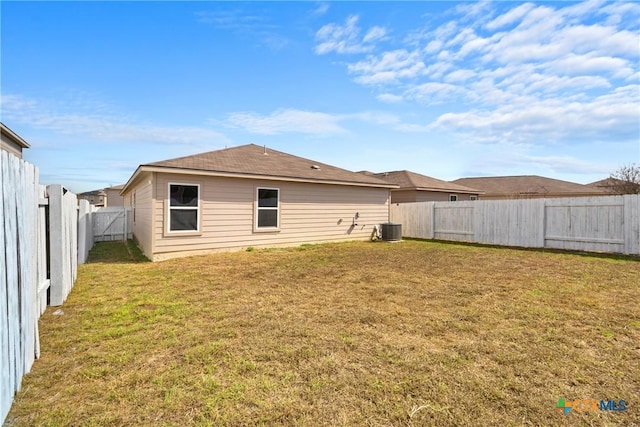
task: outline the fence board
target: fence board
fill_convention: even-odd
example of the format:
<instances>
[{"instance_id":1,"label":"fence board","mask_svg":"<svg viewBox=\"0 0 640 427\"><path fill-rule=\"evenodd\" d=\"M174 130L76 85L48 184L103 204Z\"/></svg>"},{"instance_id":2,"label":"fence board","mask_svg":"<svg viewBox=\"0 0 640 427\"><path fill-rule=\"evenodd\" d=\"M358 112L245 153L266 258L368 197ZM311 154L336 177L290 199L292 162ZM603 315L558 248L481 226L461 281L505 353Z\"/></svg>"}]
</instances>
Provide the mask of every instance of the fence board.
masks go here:
<instances>
[{"instance_id":1,"label":"fence board","mask_svg":"<svg viewBox=\"0 0 640 427\"><path fill-rule=\"evenodd\" d=\"M513 203L509 200L483 201L476 201L475 210L476 223L475 236L475 241L489 244L528 247L544 247L544 231L543 222L538 219L542 217L544 212L544 199L531 199L529 200L519 200L518 203Z\"/></svg>"},{"instance_id":2,"label":"fence board","mask_svg":"<svg viewBox=\"0 0 640 427\"><path fill-rule=\"evenodd\" d=\"M77 197L60 186L47 186L39 185L38 168L4 151L0 151L0 345L0 424L9 412L15 391L19 391L23 375L29 372L40 351L38 320L47 306L47 290L51 287L52 303L62 304L77 277L78 219ZM83 218L89 232L82 235L86 245L83 250L88 251L93 241L93 229L90 219ZM47 231L51 235L48 249ZM48 266L49 255L51 260Z\"/></svg>"},{"instance_id":3,"label":"fence board","mask_svg":"<svg viewBox=\"0 0 640 427\"><path fill-rule=\"evenodd\" d=\"M545 205L546 209L545 227L546 231L545 240L546 247L560 249L612 252L624 253L623 218L624 205L622 196L609 196L607 197L592 197L576 199L566 199L548 200Z\"/></svg>"},{"instance_id":4,"label":"fence board","mask_svg":"<svg viewBox=\"0 0 640 427\"><path fill-rule=\"evenodd\" d=\"M88 200L82 199L78 201L79 205L78 210L78 264L84 264L87 259L89 251L92 247L94 242L93 227L93 213L92 208Z\"/></svg>"},{"instance_id":5,"label":"fence board","mask_svg":"<svg viewBox=\"0 0 640 427\"><path fill-rule=\"evenodd\" d=\"M124 240L132 238L132 217L130 208L120 207L97 208L93 214L93 233L95 241L105 241Z\"/></svg>"},{"instance_id":6,"label":"fence board","mask_svg":"<svg viewBox=\"0 0 640 427\"><path fill-rule=\"evenodd\" d=\"M497 200L460 202L438 202L395 204L390 211L391 221L401 223L404 237L428 238L522 247L544 247L561 249L634 254L640 254L640 195L578 198Z\"/></svg>"},{"instance_id":7,"label":"fence board","mask_svg":"<svg viewBox=\"0 0 640 427\"><path fill-rule=\"evenodd\" d=\"M463 241L474 242L475 231L474 202L459 201L461 202L443 202L435 203L434 208L434 238L444 240Z\"/></svg>"},{"instance_id":8,"label":"fence board","mask_svg":"<svg viewBox=\"0 0 640 427\"><path fill-rule=\"evenodd\" d=\"M36 253L37 241L39 185L38 180L38 171L36 167L3 151L0 154L0 180L2 184L0 190L0 263L0 421L4 419L10 408L14 393L20 389L22 376L29 372L39 352L38 321L40 313L37 300L39 265Z\"/></svg>"},{"instance_id":9,"label":"fence board","mask_svg":"<svg viewBox=\"0 0 640 427\"><path fill-rule=\"evenodd\" d=\"M57 306L62 305L66 299L76 279L78 254L77 249L77 228L78 224L77 209L77 199L76 195L66 190L60 185L49 185L47 189L49 197L50 249L50 305Z\"/></svg>"},{"instance_id":10,"label":"fence board","mask_svg":"<svg viewBox=\"0 0 640 427\"><path fill-rule=\"evenodd\" d=\"M48 254L47 249L47 229L46 225L47 219L48 199L47 190L45 185L38 185L37 242L37 254L36 252L38 276L37 281L38 285L37 294L37 305L39 309L39 315L43 314L46 309L48 301L48 290L50 286L50 282L47 265Z\"/></svg>"},{"instance_id":11,"label":"fence board","mask_svg":"<svg viewBox=\"0 0 640 427\"><path fill-rule=\"evenodd\" d=\"M390 210L392 221L402 224L402 231L404 236L417 238L430 239L434 239L433 228L433 210L434 202L417 202L419 203L396 204L392 205Z\"/></svg>"},{"instance_id":12,"label":"fence board","mask_svg":"<svg viewBox=\"0 0 640 427\"><path fill-rule=\"evenodd\" d=\"M5 202L5 191L9 191L8 160L8 154L0 150L0 246L0 303L0 346L0 421L4 419L10 408L12 399L15 389L11 381L11 376L9 344L10 339L9 328L8 305L8 291L9 265L7 261L7 251L10 251L9 238L5 230L7 227L7 232L11 233L5 211L9 210Z\"/></svg>"},{"instance_id":13,"label":"fence board","mask_svg":"<svg viewBox=\"0 0 640 427\"><path fill-rule=\"evenodd\" d=\"M626 195L623 197L624 209L624 216L623 220L624 224L624 229L623 233L625 242L624 243L624 254L640 254L640 196Z\"/></svg>"}]
</instances>

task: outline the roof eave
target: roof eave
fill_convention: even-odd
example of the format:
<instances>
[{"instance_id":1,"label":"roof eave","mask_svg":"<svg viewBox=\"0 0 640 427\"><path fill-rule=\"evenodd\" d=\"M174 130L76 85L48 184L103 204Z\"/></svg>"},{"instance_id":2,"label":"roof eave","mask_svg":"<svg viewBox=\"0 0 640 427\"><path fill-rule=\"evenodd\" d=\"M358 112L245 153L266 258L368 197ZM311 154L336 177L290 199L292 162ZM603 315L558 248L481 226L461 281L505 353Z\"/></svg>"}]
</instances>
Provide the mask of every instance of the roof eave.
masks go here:
<instances>
[{"instance_id":1,"label":"roof eave","mask_svg":"<svg viewBox=\"0 0 640 427\"><path fill-rule=\"evenodd\" d=\"M381 183L333 180L329 179L321 179L281 176L275 175L253 174L195 169L162 166L146 165L140 165L126 184L121 192L122 195L128 187L135 181L136 176L143 172L155 172L179 174L207 176L224 177L250 179L257 179L296 182L352 186L393 189L398 188L398 185L389 183Z\"/></svg>"},{"instance_id":2,"label":"roof eave","mask_svg":"<svg viewBox=\"0 0 640 427\"><path fill-rule=\"evenodd\" d=\"M21 137L5 125L2 123L0 127L2 133L7 135L10 139L23 148L30 148L30 144L29 144Z\"/></svg>"},{"instance_id":3,"label":"roof eave","mask_svg":"<svg viewBox=\"0 0 640 427\"><path fill-rule=\"evenodd\" d=\"M405 187L403 188L399 188L396 190L406 190L425 191L453 193L474 194L484 194L484 192L470 189L467 190L463 189L444 189L440 188L420 187Z\"/></svg>"}]
</instances>

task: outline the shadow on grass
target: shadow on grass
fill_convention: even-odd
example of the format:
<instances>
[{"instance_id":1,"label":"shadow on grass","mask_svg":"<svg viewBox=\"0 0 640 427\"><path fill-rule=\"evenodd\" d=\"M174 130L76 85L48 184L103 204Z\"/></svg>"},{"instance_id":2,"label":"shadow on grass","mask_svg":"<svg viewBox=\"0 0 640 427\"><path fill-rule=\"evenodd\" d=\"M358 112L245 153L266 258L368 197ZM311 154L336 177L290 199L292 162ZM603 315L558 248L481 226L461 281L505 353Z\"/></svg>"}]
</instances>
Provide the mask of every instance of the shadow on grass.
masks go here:
<instances>
[{"instance_id":1,"label":"shadow on grass","mask_svg":"<svg viewBox=\"0 0 640 427\"><path fill-rule=\"evenodd\" d=\"M510 250L517 250L529 252L567 254L587 257L640 262L640 256L636 255L627 255L619 253L590 252L573 250L569 250L546 248L532 248L512 246L505 246L468 242L431 239L407 238L403 236L403 240L426 242L458 246L465 246L483 248L505 249Z\"/></svg>"},{"instance_id":2,"label":"shadow on grass","mask_svg":"<svg viewBox=\"0 0 640 427\"><path fill-rule=\"evenodd\" d=\"M88 256L87 263L133 263L150 262L132 240L126 240L128 241L97 242L90 251Z\"/></svg>"}]
</instances>

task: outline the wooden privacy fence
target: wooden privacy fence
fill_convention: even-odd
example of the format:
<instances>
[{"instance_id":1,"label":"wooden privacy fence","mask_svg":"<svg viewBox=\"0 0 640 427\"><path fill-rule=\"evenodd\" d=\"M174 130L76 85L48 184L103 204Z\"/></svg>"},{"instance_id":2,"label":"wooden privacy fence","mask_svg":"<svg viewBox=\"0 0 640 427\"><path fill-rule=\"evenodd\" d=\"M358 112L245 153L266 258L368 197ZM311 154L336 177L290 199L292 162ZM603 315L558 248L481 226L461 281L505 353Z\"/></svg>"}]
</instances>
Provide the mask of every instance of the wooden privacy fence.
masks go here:
<instances>
[{"instance_id":1,"label":"wooden privacy fence","mask_svg":"<svg viewBox=\"0 0 640 427\"><path fill-rule=\"evenodd\" d=\"M4 151L0 151L0 287L0 423L4 420L9 411L15 392L19 390L23 375L29 372L40 351L38 320L48 305L62 305L76 280L78 263L84 262L93 242L91 218L87 216L88 201L81 202L79 211L76 196L59 185L40 186L37 167Z\"/></svg>"},{"instance_id":2,"label":"wooden privacy fence","mask_svg":"<svg viewBox=\"0 0 640 427\"><path fill-rule=\"evenodd\" d=\"M133 219L129 208L121 207L106 207L96 209L93 213L93 228L94 242L102 241L125 240L132 238Z\"/></svg>"},{"instance_id":3,"label":"wooden privacy fence","mask_svg":"<svg viewBox=\"0 0 640 427\"><path fill-rule=\"evenodd\" d=\"M402 224L402 235L406 237L460 241L509 246L547 248L632 254L640 254L640 195L546 199L489 200L449 202L428 202L396 204L391 206L390 221Z\"/></svg>"},{"instance_id":4,"label":"wooden privacy fence","mask_svg":"<svg viewBox=\"0 0 640 427\"><path fill-rule=\"evenodd\" d=\"M13 395L20 388L22 376L29 372L35 359L39 355L38 320L41 313L39 298L43 295L38 291L47 285L38 281L46 275L46 263L40 263L38 258L42 249L38 234L44 227L39 214L41 190L38 180L38 172L37 168L4 151L0 151L1 177L0 220L2 224L0 231L0 420L4 420L11 406Z\"/></svg>"}]
</instances>

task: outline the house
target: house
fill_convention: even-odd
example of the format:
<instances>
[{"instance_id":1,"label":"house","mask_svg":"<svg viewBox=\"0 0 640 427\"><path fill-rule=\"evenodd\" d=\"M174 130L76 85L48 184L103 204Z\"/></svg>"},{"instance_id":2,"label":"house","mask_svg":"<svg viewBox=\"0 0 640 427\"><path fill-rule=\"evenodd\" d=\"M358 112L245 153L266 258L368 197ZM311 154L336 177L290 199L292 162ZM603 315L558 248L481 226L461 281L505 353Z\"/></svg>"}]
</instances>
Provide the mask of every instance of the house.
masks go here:
<instances>
[{"instance_id":1,"label":"house","mask_svg":"<svg viewBox=\"0 0 640 427\"><path fill-rule=\"evenodd\" d=\"M400 171L386 172L381 173L361 172L370 176L376 177L393 184L397 184L400 187L391 190L391 203L398 203L416 202L433 201L445 201L476 200L482 192L465 186L441 180L409 171L404 170Z\"/></svg>"},{"instance_id":2,"label":"house","mask_svg":"<svg viewBox=\"0 0 640 427\"><path fill-rule=\"evenodd\" d=\"M21 137L9 128L4 124L0 122L0 150L6 151L13 154L19 158L22 158L22 150L25 148L30 148L30 145Z\"/></svg>"},{"instance_id":3,"label":"house","mask_svg":"<svg viewBox=\"0 0 640 427\"><path fill-rule=\"evenodd\" d=\"M390 189L398 187L383 180L252 144L210 152L142 165L138 167L121 191L126 205L132 207L134 239L146 256L154 261L215 251L238 250L251 247L271 247L346 240L365 240L371 237L376 225L389 221Z\"/></svg>"},{"instance_id":4,"label":"house","mask_svg":"<svg viewBox=\"0 0 640 427\"><path fill-rule=\"evenodd\" d=\"M105 188L103 190L106 196L105 206L112 207L120 207L124 206L124 198L120 193L124 186L124 184L118 185Z\"/></svg>"},{"instance_id":5,"label":"house","mask_svg":"<svg viewBox=\"0 0 640 427\"><path fill-rule=\"evenodd\" d=\"M88 200L90 204L96 207L120 207L124 206L124 199L120 193L124 185L117 185L98 190L95 190L78 194L78 199L83 199Z\"/></svg>"},{"instance_id":6,"label":"house","mask_svg":"<svg viewBox=\"0 0 640 427\"><path fill-rule=\"evenodd\" d=\"M107 196L106 192L102 189L96 190L85 192L78 194L78 200L83 199L89 201L90 204L96 207L105 207L107 200Z\"/></svg>"},{"instance_id":7,"label":"house","mask_svg":"<svg viewBox=\"0 0 640 427\"><path fill-rule=\"evenodd\" d=\"M577 197L600 196L607 194L604 190L597 188L572 182L555 179L534 175L525 175L521 176L504 176L463 178L452 181L453 183L478 189L484 193L480 198L484 200L495 199L549 198L568 197Z\"/></svg>"}]
</instances>

